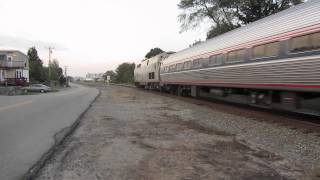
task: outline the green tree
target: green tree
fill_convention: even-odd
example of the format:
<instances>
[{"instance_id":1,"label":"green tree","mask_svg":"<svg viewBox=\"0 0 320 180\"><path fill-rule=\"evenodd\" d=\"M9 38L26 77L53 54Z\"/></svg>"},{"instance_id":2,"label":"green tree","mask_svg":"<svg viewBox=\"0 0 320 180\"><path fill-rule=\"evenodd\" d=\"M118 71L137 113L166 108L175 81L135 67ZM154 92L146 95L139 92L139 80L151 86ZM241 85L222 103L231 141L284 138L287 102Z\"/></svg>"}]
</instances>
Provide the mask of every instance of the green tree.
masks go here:
<instances>
[{"instance_id":1,"label":"green tree","mask_svg":"<svg viewBox=\"0 0 320 180\"><path fill-rule=\"evenodd\" d=\"M178 18L181 23L181 32L198 27L201 23L210 21L211 28L207 34L207 39L211 38L229 31L244 25L255 21L288 8L299 3L303 2L303 0L181 0L177 7L183 11L178 17Z\"/></svg>"},{"instance_id":2,"label":"green tree","mask_svg":"<svg viewBox=\"0 0 320 180\"><path fill-rule=\"evenodd\" d=\"M28 54L29 64L29 71L30 79L33 81L38 81L42 82L45 81L45 77L43 77L43 64L41 60L38 55L38 53L35 47L31 47L28 51L27 56Z\"/></svg>"},{"instance_id":3,"label":"green tree","mask_svg":"<svg viewBox=\"0 0 320 180\"><path fill-rule=\"evenodd\" d=\"M188 46L190 47L195 46L202 43L203 41L202 42L200 38L199 40L197 40L193 43Z\"/></svg>"},{"instance_id":4,"label":"green tree","mask_svg":"<svg viewBox=\"0 0 320 180\"><path fill-rule=\"evenodd\" d=\"M156 47L156 48L151 49L145 56L145 58L147 58L148 59L153 57L164 52L162 49Z\"/></svg>"},{"instance_id":5,"label":"green tree","mask_svg":"<svg viewBox=\"0 0 320 180\"><path fill-rule=\"evenodd\" d=\"M255 21L286 9L291 7L291 6L299 4L303 2L303 0L237 0L240 2L233 2L230 7L234 7L239 9L235 11L235 16L244 24L248 24Z\"/></svg>"},{"instance_id":6,"label":"green tree","mask_svg":"<svg viewBox=\"0 0 320 180\"><path fill-rule=\"evenodd\" d=\"M110 70L108 71L105 73L104 73L103 77L105 81L107 80L107 76L110 76L110 82L116 82L116 73L114 71Z\"/></svg>"},{"instance_id":7,"label":"green tree","mask_svg":"<svg viewBox=\"0 0 320 180\"><path fill-rule=\"evenodd\" d=\"M133 83L134 81L134 74L135 64L133 63L123 63L119 65L116 70L116 77L115 79L117 83Z\"/></svg>"},{"instance_id":8,"label":"green tree","mask_svg":"<svg viewBox=\"0 0 320 180\"><path fill-rule=\"evenodd\" d=\"M59 80L62 75L63 77L63 70L64 69L60 68L59 63L57 59L54 59L49 65L50 68L51 80L57 81Z\"/></svg>"}]
</instances>

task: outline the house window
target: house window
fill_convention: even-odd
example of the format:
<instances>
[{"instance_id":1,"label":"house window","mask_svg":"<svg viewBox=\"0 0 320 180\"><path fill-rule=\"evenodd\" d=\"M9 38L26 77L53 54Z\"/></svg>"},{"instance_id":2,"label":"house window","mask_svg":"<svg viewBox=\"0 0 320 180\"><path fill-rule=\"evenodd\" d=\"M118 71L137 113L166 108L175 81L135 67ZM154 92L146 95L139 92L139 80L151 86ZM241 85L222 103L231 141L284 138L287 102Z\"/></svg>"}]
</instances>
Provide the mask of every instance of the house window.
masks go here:
<instances>
[{"instance_id":1,"label":"house window","mask_svg":"<svg viewBox=\"0 0 320 180\"><path fill-rule=\"evenodd\" d=\"M290 52L299 52L311 50L315 50L320 49L320 32L318 33L316 33L302 36L298 37L292 38L289 43L290 45Z\"/></svg>"},{"instance_id":2,"label":"house window","mask_svg":"<svg viewBox=\"0 0 320 180\"><path fill-rule=\"evenodd\" d=\"M12 57L10 56L8 56L7 59L10 63L12 61Z\"/></svg>"},{"instance_id":3,"label":"house window","mask_svg":"<svg viewBox=\"0 0 320 180\"><path fill-rule=\"evenodd\" d=\"M254 47L253 50L253 58L256 59L260 58L267 57L277 56L279 53L279 42L272 42L274 43L270 43Z\"/></svg>"}]
</instances>

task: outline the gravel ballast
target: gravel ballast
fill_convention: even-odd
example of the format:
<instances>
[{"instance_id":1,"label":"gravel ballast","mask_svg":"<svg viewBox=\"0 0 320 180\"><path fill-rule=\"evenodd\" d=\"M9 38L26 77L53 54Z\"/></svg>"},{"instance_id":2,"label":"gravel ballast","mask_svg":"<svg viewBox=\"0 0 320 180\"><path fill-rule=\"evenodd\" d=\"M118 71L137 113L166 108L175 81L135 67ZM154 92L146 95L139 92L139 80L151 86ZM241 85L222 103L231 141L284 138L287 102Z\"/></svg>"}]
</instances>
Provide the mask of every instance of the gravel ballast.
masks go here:
<instances>
[{"instance_id":1,"label":"gravel ballast","mask_svg":"<svg viewBox=\"0 0 320 180\"><path fill-rule=\"evenodd\" d=\"M184 179L315 179L320 158L320 138L314 134L308 134L274 123L266 122L244 117L202 106L132 88L113 86L104 87L100 86L101 95L81 121L79 128L67 140L41 172L38 179Z\"/></svg>"}]
</instances>

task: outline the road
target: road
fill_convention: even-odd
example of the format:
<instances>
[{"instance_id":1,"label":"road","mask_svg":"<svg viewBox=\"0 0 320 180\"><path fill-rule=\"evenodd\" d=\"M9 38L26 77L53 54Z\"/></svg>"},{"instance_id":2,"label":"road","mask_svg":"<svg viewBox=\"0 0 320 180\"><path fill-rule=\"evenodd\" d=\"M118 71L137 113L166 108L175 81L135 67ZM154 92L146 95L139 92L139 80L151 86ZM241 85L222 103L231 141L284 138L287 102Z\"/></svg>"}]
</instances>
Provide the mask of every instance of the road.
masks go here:
<instances>
[{"instance_id":1,"label":"road","mask_svg":"<svg viewBox=\"0 0 320 180\"><path fill-rule=\"evenodd\" d=\"M12 180L19 179L33 165L39 160L41 156L49 150L54 144L54 135L66 127L70 126L89 105L92 100L97 96L99 90L78 85L72 85L71 89L62 91L55 93L50 93L38 95L20 96L0 96L0 179Z\"/></svg>"}]
</instances>

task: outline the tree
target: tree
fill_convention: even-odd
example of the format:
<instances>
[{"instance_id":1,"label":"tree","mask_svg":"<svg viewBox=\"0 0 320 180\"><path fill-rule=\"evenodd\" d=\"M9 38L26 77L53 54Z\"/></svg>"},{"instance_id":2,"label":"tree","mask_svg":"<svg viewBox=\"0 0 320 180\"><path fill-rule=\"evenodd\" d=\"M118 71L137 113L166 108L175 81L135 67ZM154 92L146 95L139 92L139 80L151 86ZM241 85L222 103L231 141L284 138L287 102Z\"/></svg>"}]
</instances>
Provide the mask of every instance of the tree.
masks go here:
<instances>
[{"instance_id":1,"label":"tree","mask_svg":"<svg viewBox=\"0 0 320 180\"><path fill-rule=\"evenodd\" d=\"M233 26L229 26L228 24L224 23L222 24L220 24L216 26L212 26L208 32L207 33L207 39L209 39L220 35L230 31L240 26L241 25Z\"/></svg>"},{"instance_id":2,"label":"tree","mask_svg":"<svg viewBox=\"0 0 320 180\"><path fill-rule=\"evenodd\" d=\"M202 42L200 38L199 40L197 40L192 44L188 46L191 47L202 43L203 41Z\"/></svg>"},{"instance_id":3,"label":"tree","mask_svg":"<svg viewBox=\"0 0 320 180\"><path fill-rule=\"evenodd\" d=\"M303 2L303 0L181 0L177 7L183 11L178 17L178 18L181 23L181 32L198 27L202 22L209 21L212 25L210 30L207 34L207 39L224 33L244 25L255 21L288 8L292 6Z\"/></svg>"},{"instance_id":4,"label":"tree","mask_svg":"<svg viewBox=\"0 0 320 180\"><path fill-rule=\"evenodd\" d=\"M107 76L110 76L110 82L115 82L116 80L116 73L114 71L110 70L108 71L105 73L104 73L103 77L105 81L107 80Z\"/></svg>"},{"instance_id":5,"label":"tree","mask_svg":"<svg viewBox=\"0 0 320 180\"><path fill-rule=\"evenodd\" d=\"M244 24L248 24L252 22L256 21L260 19L276 13L291 7L291 6L299 4L303 2L303 0L263 0L265 1L257 0L243 0L239 2L235 2L233 6L239 9L237 10L239 11L235 11L235 16Z\"/></svg>"},{"instance_id":6,"label":"tree","mask_svg":"<svg viewBox=\"0 0 320 180\"><path fill-rule=\"evenodd\" d=\"M154 48L150 50L145 56L145 58L147 58L148 59L153 57L164 52L162 49L158 48Z\"/></svg>"},{"instance_id":7,"label":"tree","mask_svg":"<svg viewBox=\"0 0 320 180\"><path fill-rule=\"evenodd\" d=\"M119 65L116 70L116 77L115 79L117 83L133 83L134 81L134 74L135 64L133 63L123 63Z\"/></svg>"},{"instance_id":8,"label":"tree","mask_svg":"<svg viewBox=\"0 0 320 180\"><path fill-rule=\"evenodd\" d=\"M57 59L55 59L49 64L50 70L50 74L51 80L57 81L59 80L62 75L63 77L63 70L59 65L59 63Z\"/></svg>"},{"instance_id":9,"label":"tree","mask_svg":"<svg viewBox=\"0 0 320 180\"><path fill-rule=\"evenodd\" d=\"M45 81L45 77L43 75L43 64L41 60L38 55L38 53L35 47L31 47L28 51L27 56L28 54L29 64L29 71L30 79L34 81L38 81L42 82Z\"/></svg>"}]
</instances>

